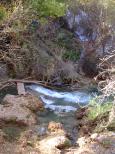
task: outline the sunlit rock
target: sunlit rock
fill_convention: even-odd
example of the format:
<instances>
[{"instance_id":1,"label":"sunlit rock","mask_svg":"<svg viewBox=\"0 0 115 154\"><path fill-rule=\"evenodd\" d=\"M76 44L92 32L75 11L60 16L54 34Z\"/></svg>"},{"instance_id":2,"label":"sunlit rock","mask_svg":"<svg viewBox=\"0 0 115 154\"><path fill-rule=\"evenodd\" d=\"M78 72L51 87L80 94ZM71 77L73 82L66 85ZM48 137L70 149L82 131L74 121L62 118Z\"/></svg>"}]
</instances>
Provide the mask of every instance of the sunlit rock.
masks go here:
<instances>
[{"instance_id":1,"label":"sunlit rock","mask_svg":"<svg viewBox=\"0 0 115 154\"><path fill-rule=\"evenodd\" d=\"M48 130L51 132L58 133L65 133L63 127L64 126L60 123L57 123L53 121L51 121L48 126Z\"/></svg>"},{"instance_id":2,"label":"sunlit rock","mask_svg":"<svg viewBox=\"0 0 115 154\"><path fill-rule=\"evenodd\" d=\"M57 154L61 154L61 149L65 148L70 146L71 144L70 140L69 140L63 135L54 135L56 136L51 136L44 139L39 142L39 147L37 148L39 148L41 153L44 154L55 154L53 153Z\"/></svg>"},{"instance_id":3,"label":"sunlit rock","mask_svg":"<svg viewBox=\"0 0 115 154\"><path fill-rule=\"evenodd\" d=\"M0 120L4 122L9 122L16 123L20 125L32 125L36 124L37 120L36 116L33 111L35 111L43 109L43 105L41 101L32 95L21 96L7 95L6 96L3 100L2 106L1 104L0 107Z\"/></svg>"}]
</instances>

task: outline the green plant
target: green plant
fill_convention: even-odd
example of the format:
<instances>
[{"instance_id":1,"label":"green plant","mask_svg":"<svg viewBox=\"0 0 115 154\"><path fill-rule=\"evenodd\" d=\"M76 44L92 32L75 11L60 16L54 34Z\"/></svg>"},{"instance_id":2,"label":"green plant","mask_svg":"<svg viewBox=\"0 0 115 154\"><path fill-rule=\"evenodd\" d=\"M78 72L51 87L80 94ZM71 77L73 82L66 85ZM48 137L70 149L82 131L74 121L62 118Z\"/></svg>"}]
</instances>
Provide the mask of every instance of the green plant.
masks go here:
<instances>
[{"instance_id":1,"label":"green plant","mask_svg":"<svg viewBox=\"0 0 115 154\"><path fill-rule=\"evenodd\" d=\"M59 17L64 15L65 14L66 6L64 2L65 1L53 0L28 0L29 2L30 7L37 12L37 14L41 17L50 17L48 16L53 17Z\"/></svg>"},{"instance_id":2,"label":"green plant","mask_svg":"<svg viewBox=\"0 0 115 154\"><path fill-rule=\"evenodd\" d=\"M1 6L0 7L0 22L5 19L7 13L5 7Z\"/></svg>"},{"instance_id":3,"label":"green plant","mask_svg":"<svg viewBox=\"0 0 115 154\"><path fill-rule=\"evenodd\" d=\"M88 118L89 119L93 120L97 117L104 114L105 113L111 110L112 106L113 106L112 102L106 102L102 104L98 103L97 100L93 99L95 100L91 100L89 107Z\"/></svg>"},{"instance_id":4,"label":"green plant","mask_svg":"<svg viewBox=\"0 0 115 154\"><path fill-rule=\"evenodd\" d=\"M71 50L69 52L69 50L65 52L62 57L63 57L64 60L69 60L74 61L78 60L80 56L80 52L75 51Z\"/></svg>"}]
</instances>

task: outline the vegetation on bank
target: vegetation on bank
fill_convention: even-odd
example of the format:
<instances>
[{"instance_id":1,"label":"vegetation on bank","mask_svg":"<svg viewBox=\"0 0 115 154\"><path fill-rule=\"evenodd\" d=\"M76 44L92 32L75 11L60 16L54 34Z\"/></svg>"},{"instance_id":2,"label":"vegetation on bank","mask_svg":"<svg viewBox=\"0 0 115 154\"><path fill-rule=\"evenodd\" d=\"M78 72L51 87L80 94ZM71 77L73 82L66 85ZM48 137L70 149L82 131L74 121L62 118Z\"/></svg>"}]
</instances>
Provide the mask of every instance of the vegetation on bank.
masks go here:
<instances>
[{"instance_id":1,"label":"vegetation on bank","mask_svg":"<svg viewBox=\"0 0 115 154\"><path fill-rule=\"evenodd\" d=\"M1 125L0 129L1 149L4 145L8 146L2 150L15 150L10 153L16 153L16 151L26 154L25 150L30 153L39 152L40 144L46 152L50 149L49 145L51 145L53 152L48 153L55 153L54 150L58 150L58 153L68 153L68 150L63 152L63 148L67 148L72 145L76 146L78 133L81 131L81 136L89 136L93 133L99 133L105 130L115 131L115 41L115 0L0 0L0 97L3 98L7 91L15 91L11 94L18 95L15 89L7 89L8 85L10 87L16 85L13 83L22 81L26 83L34 81L33 83L40 83L40 85L51 86L68 86L68 85L74 89L83 89L96 86L102 94L97 99L93 99L89 104L89 106L76 111L76 117L73 118L73 115L60 113L58 120L57 120L58 116L48 112L48 110L43 112L44 106L41 100L37 100L31 95L19 95L19 97L11 95L7 95L0 107L1 111ZM94 148L105 146L105 152L111 144L106 138L100 144L98 141L99 135L95 134L88 140L89 144L98 142L98 146L94 145ZM53 130L47 130L48 125L46 122L52 120L57 121L61 121L61 123L54 123L49 127ZM81 140L81 150L87 142L84 137ZM81 36L83 35L87 36L87 39L81 39L78 32L81 32ZM113 101L104 101L112 95ZM23 123L24 129L20 127ZM62 131L62 142L60 137ZM21 89L19 84L17 89ZM60 105L56 99L56 104ZM14 126L14 122L19 125ZM33 111L38 112L35 115ZM65 130L62 128L64 124ZM55 138L59 135L59 139ZM47 99L47 96L42 98ZM32 148L29 151L28 147ZM4 134L1 135L2 130ZM21 151L18 150L19 146ZM81 31L85 29L83 33ZM16 147L14 146L16 141ZM70 148L69 151L71 153Z\"/></svg>"},{"instance_id":2,"label":"vegetation on bank","mask_svg":"<svg viewBox=\"0 0 115 154\"><path fill-rule=\"evenodd\" d=\"M79 75L83 74L84 75L88 74L88 77L92 78L92 72L95 71L96 72L93 76L98 74L94 69L97 68L98 63L100 59L99 55L92 54L92 52L100 50L102 53L102 49L101 47L105 48L107 43L107 38L114 35L114 18L115 10L114 8L115 4L114 0L102 0L104 1L96 0L71 0L64 1L58 0L18 0L2 0L0 3L0 21L5 28L3 33L1 33L3 40L1 40L2 44L2 51L0 55L1 62L6 64L8 68L8 74L10 78L30 78L39 80L44 82L53 83L61 83L74 84L78 83L84 79L79 78ZM83 9L89 15L90 19L86 24L92 23L86 27L90 29L93 27L93 30L99 30L98 32L97 39L89 42L83 42L76 38L74 34L75 26L73 21L73 29L69 30L67 24L64 17L65 17L67 9L73 10L73 16L77 15L79 9ZM110 73L102 75L97 79L106 80L106 76ZM97 72L101 74L105 70L102 68L107 66L102 66ZM80 72L80 67L82 66L84 72ZM86 30L89 36L90 32ZM96 19L97 24L94 23ZM84 57L88 58L84 60ZM83 58L83 53L85 53L84 56ZM85 54L88 52L88 55ZM98 25L97 27L94 25Z\"/></svg>"},{"instance_id":3,"label":"vegetation on bank","mask_svg":"<svg viewBox=\"0 0 115 154\"><path fill-rule=\"evenodd\" d=\"M31 9L32 9L36 12L37 12L39 17L57 17L64 16L64 15L66 11L66 5L64 1L65 0L43 0L45 1L41 0L27 0L27 1L26 5L28 3Z\"/></svg>"},{"instance_id":4,"label":"vegetation on bank","mask_svg":"<svg viewBox=\"0 0 115 154\"><path fill-rule=\"evenodd\" d=\"M7 14L5 7L1 6L0 7L0 21L3 21L5 18Z\"/></svg>"},{"instance_id":5,"label":"vegetation on bank","mask_svg":"<svg viewBox=\"0 0 115 154\"><path fill-rule=\"evenodd\" d=\"M110 112L113 106L113 102L98 103L98 98L97 100L95 99L91 101L88 108L88 119L91 120L95 120L96 118L101 116L105 114L106 113Z\"/></svg>"}]
</instances>

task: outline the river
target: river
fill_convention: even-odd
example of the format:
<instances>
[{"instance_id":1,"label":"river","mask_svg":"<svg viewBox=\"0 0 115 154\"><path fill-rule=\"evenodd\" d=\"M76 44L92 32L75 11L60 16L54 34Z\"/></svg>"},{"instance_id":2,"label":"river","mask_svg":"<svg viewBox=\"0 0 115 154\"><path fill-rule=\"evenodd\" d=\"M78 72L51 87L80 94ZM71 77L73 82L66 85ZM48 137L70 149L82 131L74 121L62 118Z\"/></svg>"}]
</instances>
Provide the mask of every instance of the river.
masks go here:
<instances>
[{"instance_id":1,"label":"river","mask_svg":"<svg viewBox=\"0 0 115 154\"><path fill-rule=\"evenodd\" d=\"M70 90L66 89L68 90L60 89L61 90L51 89L41 86L37 85L27 85L26 87L27 91L30 91L36 93L36 95L38 95L44 103L45 104L45 108L47 108L53 111L58 112L68 112L75 111L78 107L79 105L84 106L82 105L87 105L93 97L93 93L92 92L88 92L85 90L73 90L75 91Z\"/></svg>"}]
</instances>

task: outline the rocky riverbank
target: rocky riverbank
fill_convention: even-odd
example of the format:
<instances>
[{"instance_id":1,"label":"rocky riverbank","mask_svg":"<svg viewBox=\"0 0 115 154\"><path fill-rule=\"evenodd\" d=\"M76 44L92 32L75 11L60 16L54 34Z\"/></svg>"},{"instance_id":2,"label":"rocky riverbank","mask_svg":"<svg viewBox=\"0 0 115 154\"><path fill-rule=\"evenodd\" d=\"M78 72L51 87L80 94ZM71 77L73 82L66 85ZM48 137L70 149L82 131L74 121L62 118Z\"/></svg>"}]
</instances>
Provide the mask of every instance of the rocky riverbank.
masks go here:
<instances>
[{"instance_id":1,"label":"rocky riverbank","mask_svg":"<svg viewBox=\"0 0 115 154\"><path fill-rule=\"evenodd\" d=\"M89 120L87 114L88 116L89 108L84 108L77 110L74 114L74 118L70 120L65 118L68 122L68 127L63 123L58 122L50 120L49 122L43 124L40 119L44 120L42 116L47 119L47 114L43 114L46 112L44 108L44 104L35 96L31 94L26 94L25 96L21 95L21 96L8 95L4 98L0 107L0 122L1 120L0 129L0 148L1 154L31 154L29 153L36 154L111 154L115 154L115 127L114 106L111 111L99 117L94 120ZM39 117L40 114L36 113L37 111L41 112L42 117ZM105 121L103 127L102 125L101 120ZM109 119L108 121L107 123L107 119ZM50 118L53 119L53 117Z\"/></svg>"}]
</instances>

